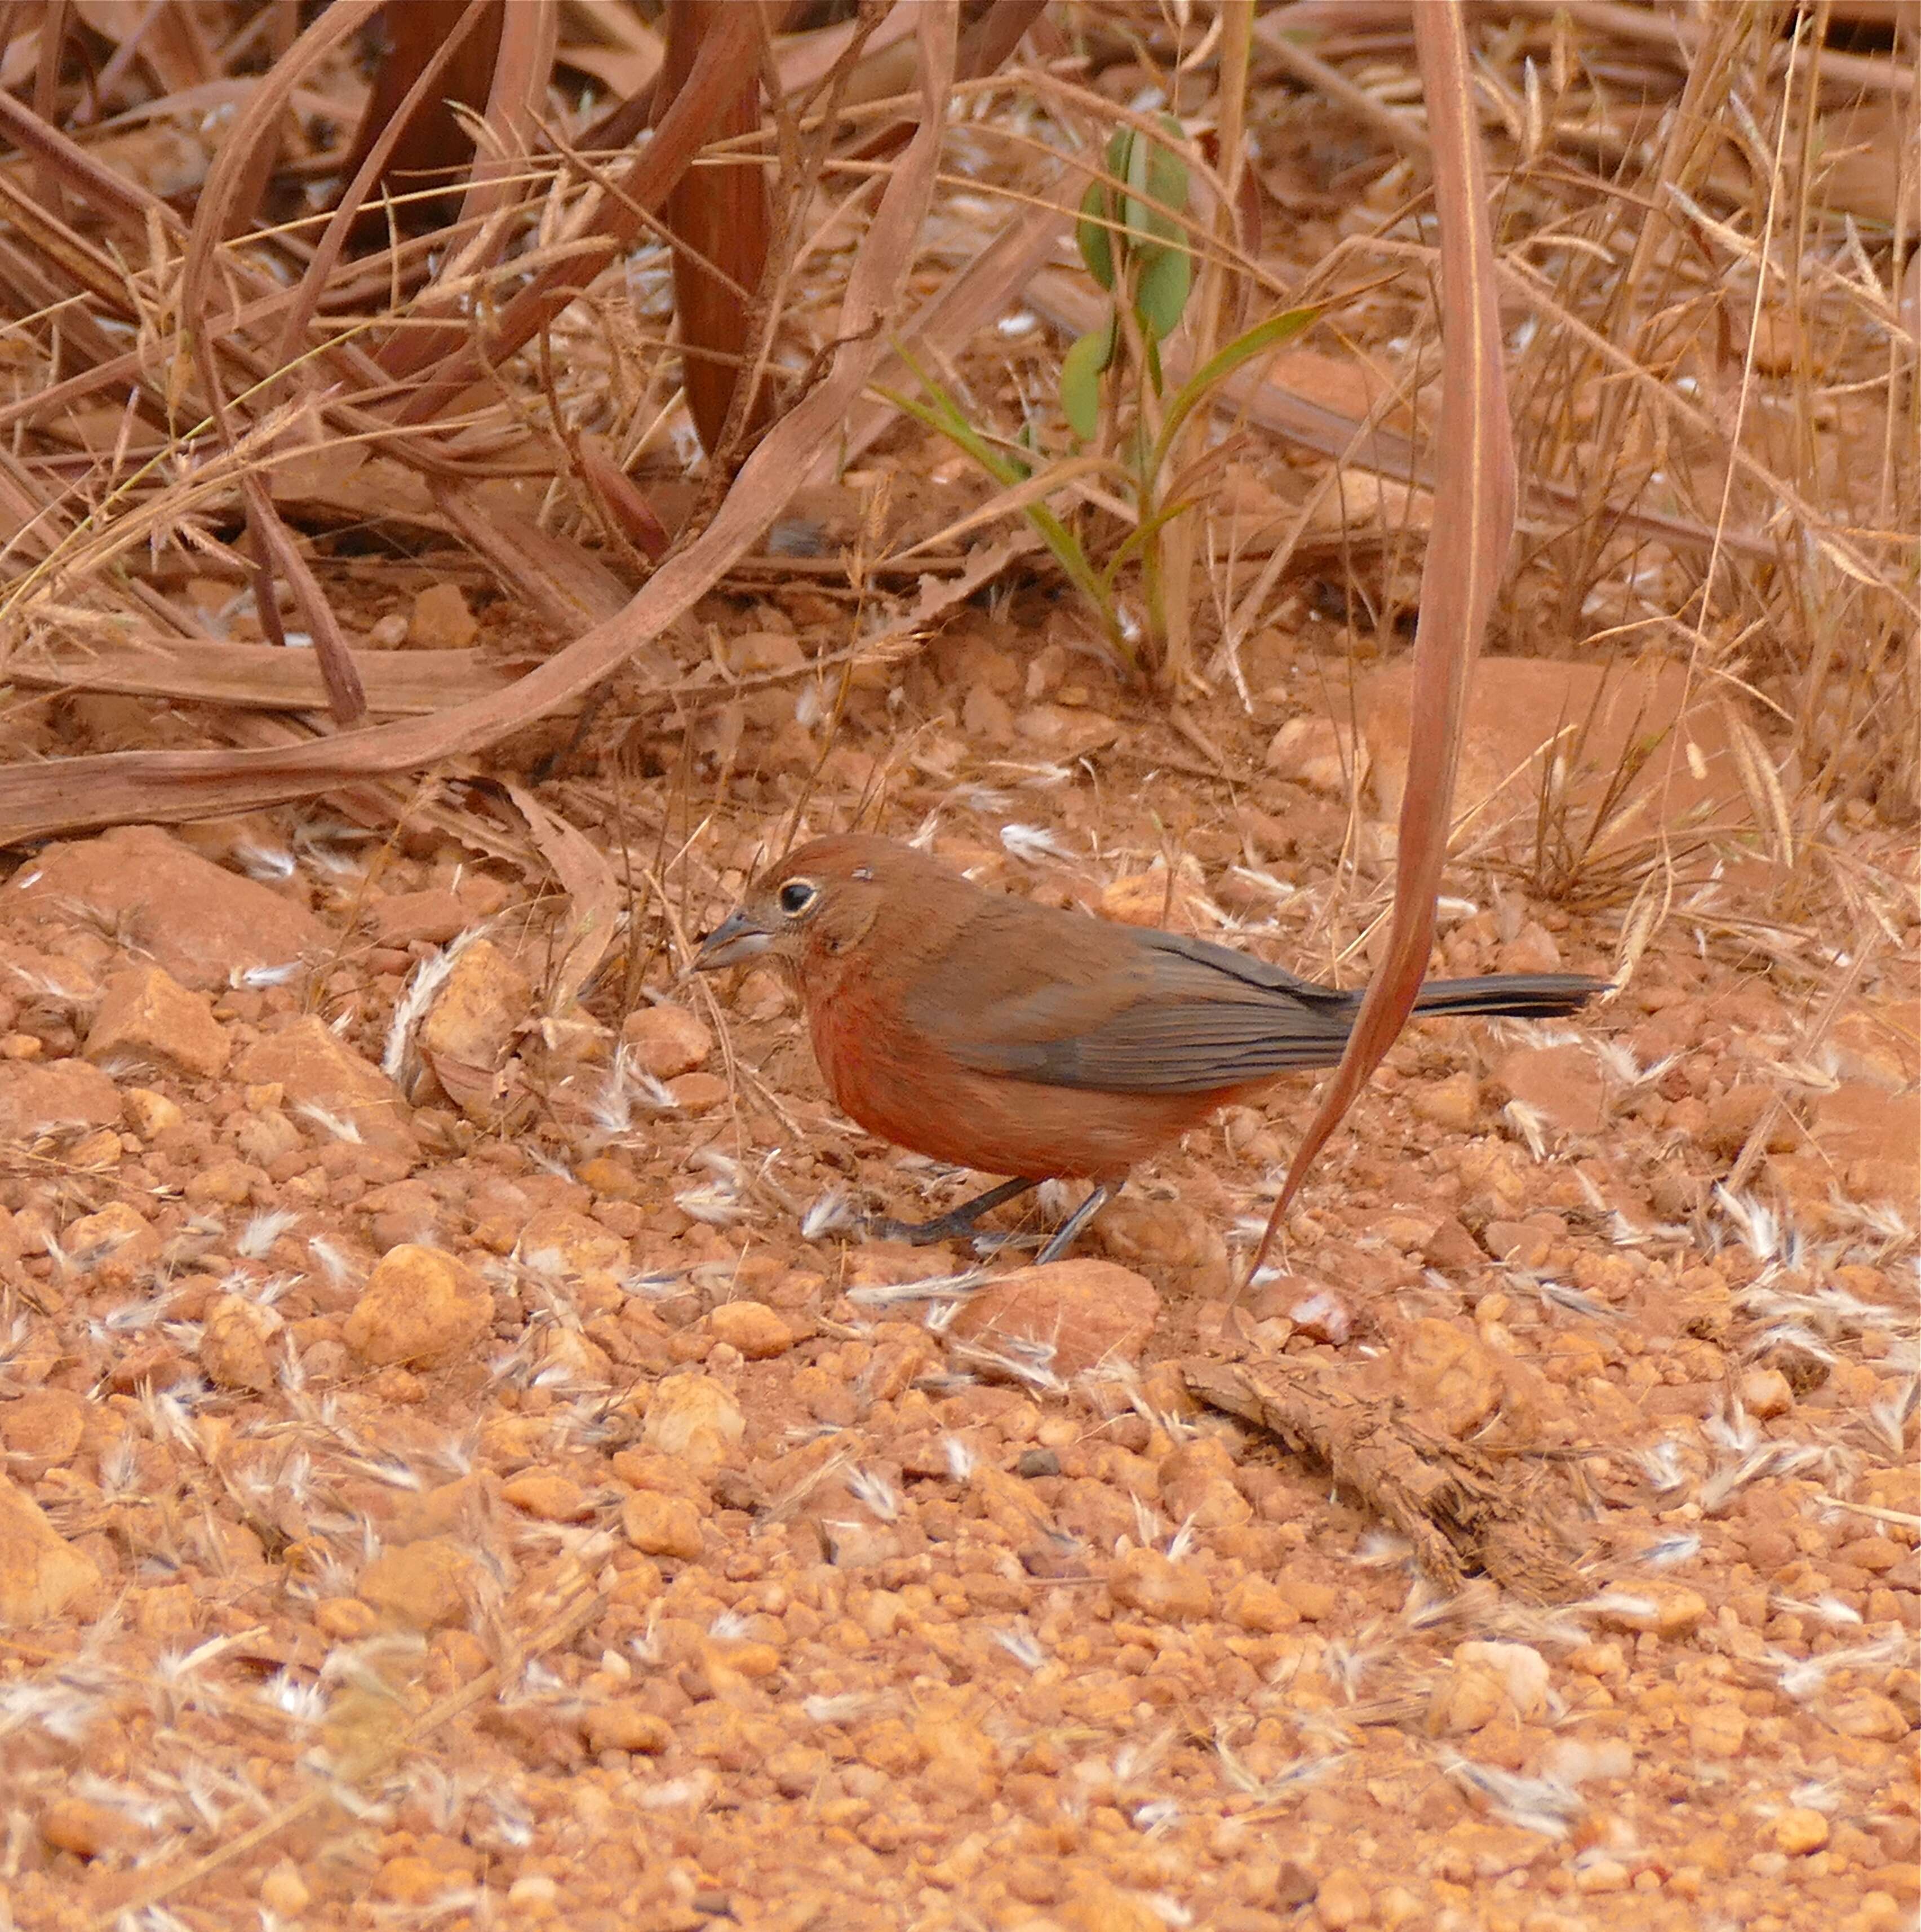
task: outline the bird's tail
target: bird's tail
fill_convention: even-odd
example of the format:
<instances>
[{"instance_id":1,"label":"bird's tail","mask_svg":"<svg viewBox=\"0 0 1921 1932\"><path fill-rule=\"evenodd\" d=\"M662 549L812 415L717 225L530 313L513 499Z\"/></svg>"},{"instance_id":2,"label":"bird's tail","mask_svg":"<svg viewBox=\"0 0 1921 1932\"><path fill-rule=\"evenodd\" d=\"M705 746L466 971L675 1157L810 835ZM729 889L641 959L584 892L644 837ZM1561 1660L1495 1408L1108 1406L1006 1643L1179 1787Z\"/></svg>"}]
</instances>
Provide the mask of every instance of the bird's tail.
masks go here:
<instances>
[{"instance_id":1,"label":"bird's tail","mask_svg":"<svg viewBox=\"0 0 1921 1932\"><path fill-rule=\"evenodd\" d=\"M1548 1018L1569 1014L1611 986L1611 982L1577 975L1515 974L1428 982L1421 987L1414 1007L1417 1013Z\"/></svg>"}]
</instances>

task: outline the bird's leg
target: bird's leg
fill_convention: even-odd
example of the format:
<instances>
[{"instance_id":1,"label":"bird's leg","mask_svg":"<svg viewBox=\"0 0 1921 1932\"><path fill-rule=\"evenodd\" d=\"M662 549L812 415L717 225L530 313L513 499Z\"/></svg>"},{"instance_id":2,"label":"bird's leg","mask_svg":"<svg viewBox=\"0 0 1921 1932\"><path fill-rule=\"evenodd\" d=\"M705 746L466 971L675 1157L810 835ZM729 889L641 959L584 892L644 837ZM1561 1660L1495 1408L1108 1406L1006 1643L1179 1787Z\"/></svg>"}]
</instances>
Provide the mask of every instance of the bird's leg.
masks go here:
<instances>
[{"instance_id":1,"label":"bird's leg","mask_svg":"<svg viewBox=\"0 0 1921 1932\"><path fill-rule=\"evenodd\" d=\"M948 1239L972 1238L979 1232L976 1225L978 1216L1030 1192L1039 1184L1033 1180L1016 1178L1002 1183L942 1215L922 1222L912 1223L878 1217L867 1222L868 1230L884 1238L901 1240L916 1246Z\"/></svg>"},{"instance_id":2,"label":"bird's leg","mask_svg":"<svg viewBox=\"0 0 1921 1932\"><path fill-rule=\"evenodd\" d=\"M1072 1246L1074 1241L1119 1190L1119 1182L1105 1182L1098 1184L1049 1239L1036 1258L1035 1265L1043 1265L1061 1258Z\"/></svg>"}]
</instances>

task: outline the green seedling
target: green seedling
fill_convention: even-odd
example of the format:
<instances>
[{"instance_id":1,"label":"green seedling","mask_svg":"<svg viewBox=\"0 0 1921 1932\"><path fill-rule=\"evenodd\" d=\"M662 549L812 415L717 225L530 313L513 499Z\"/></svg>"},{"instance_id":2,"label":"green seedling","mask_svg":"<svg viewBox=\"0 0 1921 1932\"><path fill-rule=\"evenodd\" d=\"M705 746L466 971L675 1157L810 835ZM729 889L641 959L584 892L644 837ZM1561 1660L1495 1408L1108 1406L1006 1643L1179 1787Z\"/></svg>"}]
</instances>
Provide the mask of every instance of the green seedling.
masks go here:
<instances>
[{"instance_id":1,"label":"green seedling","mask_svg":"<svg viewBox=\"0 0 1921 1932\"><path fill-rule=\"evenodd\" d=\"M1069 429L1081 448L1065 458L1041 460L1029 424L1017 443L989 436L972 424L949 391L899 350L925 394L920 400L883 392L890 403L949 440L1004 489L1010 491L1066 575L1093 608L1110 647L1132 672L1155 672L1164 663L1167 631L1161 593L1163 538L1170 524L1195 506L1197 488L1222 452L1212 450L1172 476L1167 474L1182 428L1237 368L1303 332L1320 314L1318 308L1295 308L1266 319L1221 348L1170 394L1166 391L1160 346L1179 325L1193 289L1193 254L1185 240L1189 178L1178 122L1164 114L1158 140L1129 127L1116 131L1104 152L1105 173L1083 196L1076 234L1087 271L1110 298L1108 315L1069 346L1061 365L1059 399ZM1061 487L1092 470L1111 482L1134 512L1134 528L1104 564L1096 566L1074 528L1044 500L1049 471L1059 471ZM1137 558L1146 620L1144 651L1124 620L1116 588L1119 572Z\"/></svg>"}]
</instances>

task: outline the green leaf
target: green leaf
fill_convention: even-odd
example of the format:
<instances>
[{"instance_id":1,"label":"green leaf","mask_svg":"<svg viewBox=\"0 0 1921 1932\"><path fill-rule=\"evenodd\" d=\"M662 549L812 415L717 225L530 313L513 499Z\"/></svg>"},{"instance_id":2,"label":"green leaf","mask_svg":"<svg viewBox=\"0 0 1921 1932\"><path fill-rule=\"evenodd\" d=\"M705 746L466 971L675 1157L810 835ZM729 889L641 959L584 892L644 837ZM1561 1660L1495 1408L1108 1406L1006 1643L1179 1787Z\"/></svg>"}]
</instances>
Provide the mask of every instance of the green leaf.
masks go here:
<instances>
[{"instance_id":1,"label":"green leaf","mask_svg":"<svg viewBox=\"0 0 1921 1932\"><path fill-rule=\"evenodd\" d=\"M1154 143L1128 130L1123 130L1127 137L1124 167L1116 170L1128 191L1122 199L1121 213L1123 232L1130 245L1137 245L1151 238L1149 227L1149 212L1143 197L1146 192L1149 171L1155 150Z\"/></svg>"},{"instance_id":2,"label":"green leaf","mask_svg":"<svg viewBox=\"0 0 1921 1932\"><path fill-rule=\"evenodd\" d=\"M1092 183L1082 200L1076 233L1080 253L1091 276L1104 290L1111 292L1116 284L1110 225L1113 218L1110 199L1104 183Z\"/></svg>"},{"instance_id":3,"label":"green leaf","mask_svg":"<svg viewBox=\"0 0 1921 1932\"><path fill-rule=\"evenodd\" d=\"M1188 418L1227 377L1244 363L1304 332L1323 312L1318 306L1288 310L1254 326L1220 350L1178 390L1170 400L1153 455L1151 473L1157 473Z\"/></svg>"},{"instance_id":4,"label":"green leaf","mask_svg":"<svg viewBox=\"0 0 1921 1932\"><path fill-rule=\"evenodd\" d=\"M1122 566L1136 554L1146 553L1149 545L1156 542L1162 530L1175 519L1194 508L1197 499L1188 496L1161 506L1136 526L1120 545L1101 572L1101 582L1110 594Z\"/></svg>"},{"instance_id":5,"label":"green leaf","mask_svg":"<svg viewBox=\"0 0 1921 1932\"><path fill-rule=\"evenodd\" d=\"M1144 141L1140 144L1148 150L1144 184L1147 195L1170 212L1149 212L1146 224L1149 233L1162 240L1171 240L1182 233L1182 224L1173 218L1185 212L1188 200L1189 172L1182 148L1186 139L1178 121L1172 114L1158 116L1157 123L1173 145L1170 147Z\"/></svg>"},{"instance_id":6,"label":"green leaf","mask_svg":"<svg viewBox=\"0 0 1921 1932\"><path fill-rule=\"evenodd\" d=\"M1112 362L1114 331L1112 319L1080 337L1070 347L1062 360L1059 392L1063 411L1074 434L1083 442L1092 440L1099 429L1100 376Z\"/></svg>"},{"instance_id":7,"label":"green leaf","mask_svg":"<svg viewBox=\"0 0 1921 1932\"><path fill-rule=\"evenodd\" d=\"M1134 298L1134 308L1149 336L1164 340L1178 325L1191 290L1191 259L1186 249L1177 244L1155 244L1143 250Z\"/></svg>"}]
</instances>

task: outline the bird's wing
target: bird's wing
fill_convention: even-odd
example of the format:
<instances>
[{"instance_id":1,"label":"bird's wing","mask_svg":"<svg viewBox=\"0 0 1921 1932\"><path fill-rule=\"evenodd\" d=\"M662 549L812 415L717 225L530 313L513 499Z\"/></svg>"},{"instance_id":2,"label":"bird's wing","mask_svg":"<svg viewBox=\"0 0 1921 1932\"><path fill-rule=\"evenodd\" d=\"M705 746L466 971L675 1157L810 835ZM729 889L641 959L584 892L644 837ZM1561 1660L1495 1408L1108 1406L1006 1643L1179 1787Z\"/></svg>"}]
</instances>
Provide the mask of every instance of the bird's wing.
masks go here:
<instances>
[{"instance_id":1,"label":"bird's wing","mask_svg":"<svg viewBox=\"0 0 1921 1932\"><path fill-rule=\"evenodd\" d=\"M1296 1069L1333 1065L1341 1057L1356 996L1305 982L1278 968L1209 943L1062 914L1036 926L1031 905L1017 923L982 919L946 950L937 980L916 986L909 1016L963 1066L1026 1082L1094 1091L1172 1094L1214 1091Z\"/></svg>"}]
</instances>

